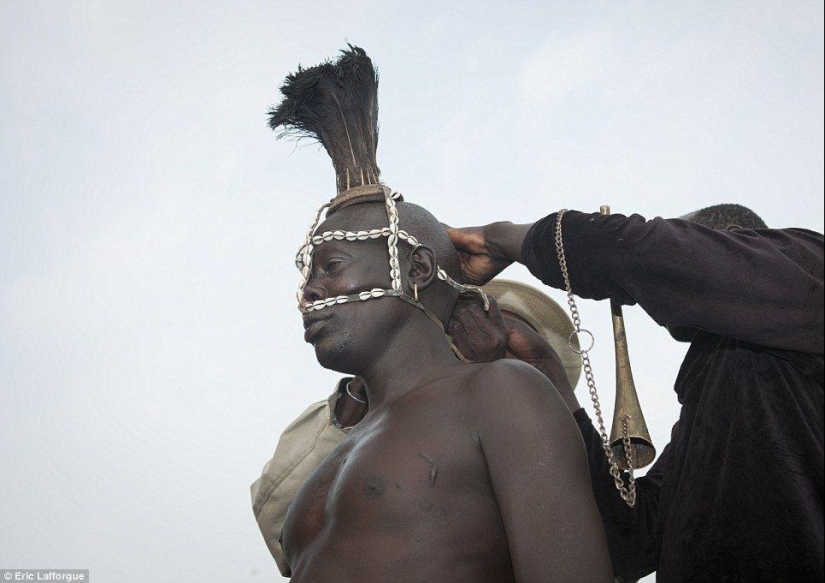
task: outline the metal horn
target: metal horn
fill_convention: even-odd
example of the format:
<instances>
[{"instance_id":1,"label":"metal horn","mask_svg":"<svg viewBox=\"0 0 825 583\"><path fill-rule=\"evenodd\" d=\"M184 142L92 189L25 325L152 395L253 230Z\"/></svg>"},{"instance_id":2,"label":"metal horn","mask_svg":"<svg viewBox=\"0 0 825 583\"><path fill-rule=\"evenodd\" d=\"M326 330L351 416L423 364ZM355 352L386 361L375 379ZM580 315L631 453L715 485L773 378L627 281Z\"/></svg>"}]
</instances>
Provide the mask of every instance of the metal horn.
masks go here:
<instances>
[{"instance_id":1,"label":"metal horn","mask_svg":"<svg viewBox=\"0 0 825 583\"><path fill-rule=\"evenodd\" d=\"M616 394L614 415L610 439L610 446L616 461L621 469L626 470L630 469L627 458L631 458L632 468L637 469L647 466L654 460L656 453L641 409L632 374L624 320L621 305L611 301L611 309L615 346L616 368ZM603 215L610 215L610 206L602 206L599 211ZM629 439L630 447L628 452L625 448L625 439Z\"/></svg>"}]
</instances>

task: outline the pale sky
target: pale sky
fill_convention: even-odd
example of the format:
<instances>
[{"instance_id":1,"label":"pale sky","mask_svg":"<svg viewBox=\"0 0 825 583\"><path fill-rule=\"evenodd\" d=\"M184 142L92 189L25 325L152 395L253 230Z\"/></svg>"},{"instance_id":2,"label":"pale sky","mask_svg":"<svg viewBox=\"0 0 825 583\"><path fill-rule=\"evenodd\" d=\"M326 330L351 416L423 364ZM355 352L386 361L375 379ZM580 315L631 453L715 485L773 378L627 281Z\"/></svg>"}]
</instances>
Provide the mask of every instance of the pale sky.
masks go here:
<instances>
[{"instance_id":1,"label":"pale sky","mask_svg":"<svg viewBox=\"0 0 825 583\"><path fill-rule=\"evenodd\" d=\"M272 454L282 429L310 403L327 397L339 375L319 368L303 333L293 294L299 278L292 259L313 211L335 193L333 169L323 149L276 141L265 116L286 73L335 55L347 40L365 48L380 69L381 136L378 157L385 182L455 226L498 220L533 221L562 207L591 211L607 203L617 212L675 217L711 204L734 202L750 206L772 226L823 230L823 8L821 2L389 2L45 2L4 0L0 6L0 518L0 568L89 568L94 581L115 583L281 581L255 524L247 489ZM679 411L672 385L685 351L636 307L625 309L636 382L656 446L663 449ZM605 409L612 411L614 374L608 305L580 300L583 323L597 335L593 361ZM504 275L539 285L522 267Z\"/></svg>"}]
</instances>

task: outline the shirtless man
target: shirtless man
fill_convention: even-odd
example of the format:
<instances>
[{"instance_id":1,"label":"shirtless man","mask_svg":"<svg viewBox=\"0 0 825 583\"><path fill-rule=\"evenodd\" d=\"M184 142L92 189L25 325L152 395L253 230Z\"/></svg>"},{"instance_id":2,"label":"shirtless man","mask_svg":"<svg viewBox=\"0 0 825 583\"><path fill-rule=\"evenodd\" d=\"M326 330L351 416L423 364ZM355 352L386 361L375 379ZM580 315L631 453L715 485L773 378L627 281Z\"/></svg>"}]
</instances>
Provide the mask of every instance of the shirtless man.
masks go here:
<instances>
[{"instance_id":1,"label":"shirtless man","mask_svg":"<svg viewBox=\"0 0 825 583\"><path fill-rule=\"evenodd\" d=\"M512 360L481 364L463 363L454 356L441 329L421 310L398 298L389 297L305 313L305 339L312 344L321 366L364 379L370 405L368 414L321 465L297 495L285 520L282 541L294 583L418 583L430 581L457 583L494 583L611 582L612 578L604 530L593 498L583 442L569 411L547 378L525 363ZM461 277L458 255L437 220L424 209L408 203L397 203L401 224L423 244L415 247L399 241L398 252L404 293L419 300L446 327L459 293L438 278L438 265L454 278ZM386 238L368 241L330 241L317 246L303 297L307 303L389 286ZM340 208L315 231L366 231L388 220L384 205L366 202Z\"/></svg>"}]
</instances>

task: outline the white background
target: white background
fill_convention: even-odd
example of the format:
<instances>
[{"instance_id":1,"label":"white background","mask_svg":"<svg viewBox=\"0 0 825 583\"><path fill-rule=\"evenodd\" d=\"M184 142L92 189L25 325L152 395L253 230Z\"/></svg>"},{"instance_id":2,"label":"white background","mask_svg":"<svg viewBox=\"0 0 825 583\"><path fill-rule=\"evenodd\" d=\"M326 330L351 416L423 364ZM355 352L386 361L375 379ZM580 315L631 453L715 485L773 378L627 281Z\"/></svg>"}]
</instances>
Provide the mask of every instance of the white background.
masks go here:
<instances>
[{"instance_id":1,"label":"white background","mask_svg":"<svg viewBox=\"0 0 825 583\"><path fill-rule=\"evenodd\" d=\"M338 375L321 369L305 343L293 296L299 275L291 262L313 210L335 193L333 171L324 151L277 141L266 125L266 110L279 101L278 88L287 72L334 56L346 39L365 48L382 71L379 162L386 182L449 223L468 226L500 219L529 222L562 207L593 211L606 202L617 212L675 216L715 203L736 202L752 207L772 226L823 229L823 11L821 2L187 2L5 1L0 4L0 506L0 568L88 568L99 582L236 582L280 579L251 514L248 487L272 452L282 429L307 406L329 394ZM635 307L625 310L636 379L655 442L663 448L679 409L671 386L685 351ZM599 340L593 358L607 411L612 411L613 361L607 305L581 301L582 318ZM532 282L523 268L505 275Z\"/></svg>"}]
</instances>

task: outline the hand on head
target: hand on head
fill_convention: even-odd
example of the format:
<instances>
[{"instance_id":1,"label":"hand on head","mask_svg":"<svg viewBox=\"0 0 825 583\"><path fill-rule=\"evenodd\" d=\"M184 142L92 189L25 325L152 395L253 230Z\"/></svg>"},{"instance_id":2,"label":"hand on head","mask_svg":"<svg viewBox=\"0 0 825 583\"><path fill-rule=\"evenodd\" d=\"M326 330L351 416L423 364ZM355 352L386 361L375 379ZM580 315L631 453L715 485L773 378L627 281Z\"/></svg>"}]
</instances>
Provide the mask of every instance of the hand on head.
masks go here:
<instances>
[{"instance_id":1,"label":"hand on head","mask_svg":"<svg viewBox=\"0 0 825 583\"><path fill-rule=\"evenodd\" d=\"M460 297L447 330L453 338L456 346L465 358L473 362L491 362L505 357L509 338L508 330L503 317L495 299L490 295L490 307L489 312L485 312L481 303L474 297Z\"/></svg>"},{"instance_id":2,"label":"hand on head","mask_svg":"<svg viewBox=\"0 0 825 583\"><path fill-rule=\"evenodd\" d=\"M521 262L521 248L526 235L532 225L518 225L508 222L499 222L480 227L454 228L444 225L453 244L459 253L465 283L483 286L514 262Z\"/></svg>"},{"instance_id":3,"label":"hand on head","mask_svg":"<svg viewBox=\"0 0 825 583\"><path fill-rule=\"evenodd\" d=\"M452 335L456 345L465 357L476 363L489 362L506 357L507 351L514 357L533 366L548 377L559 390L565 389L572 391L563 363L551 345L525 322L508 313L502 314L495 299L490 295L490 311L486 314L476 298L460 298L447 331Z\"/></svg>"},{"instance_id":4,"label":"hand on head","mask_svg":"<svg viewBox=\"0 0 825 583\"><path fill-rule=\"evenodd\" d=\"M459 229L447 227L447 232L454 245L459 253L460 260L465 282L476 285L483 285L487 283L512 263L488 245L487 234L488 227L472 227Z\"/></svg>"}]
</instances>

